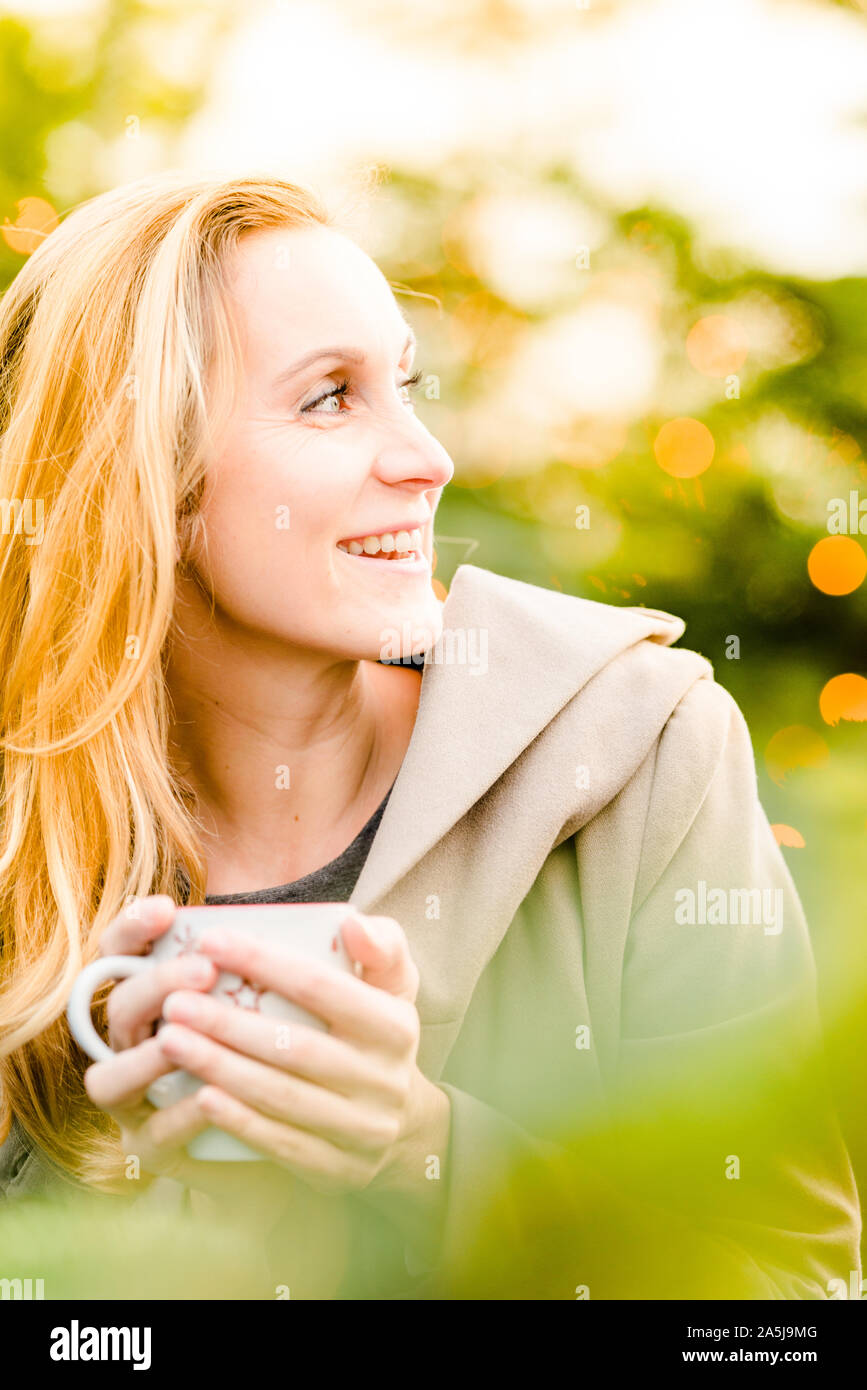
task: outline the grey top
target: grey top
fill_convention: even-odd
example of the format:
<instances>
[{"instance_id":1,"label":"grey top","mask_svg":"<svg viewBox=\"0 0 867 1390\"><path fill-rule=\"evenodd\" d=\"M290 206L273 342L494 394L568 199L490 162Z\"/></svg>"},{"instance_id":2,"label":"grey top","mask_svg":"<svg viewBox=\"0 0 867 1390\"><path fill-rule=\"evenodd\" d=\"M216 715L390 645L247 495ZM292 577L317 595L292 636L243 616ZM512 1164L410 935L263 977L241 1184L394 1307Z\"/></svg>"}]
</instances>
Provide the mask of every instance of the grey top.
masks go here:
<instances>
[{"instance_id":1,"label":"grey top","mask_svg":"<svg viewBox=\"0 0 867 1390\"><path fill-rule=\"evenodd\" d=\"M391 788L370 819L352 842L337 858L297 880L274 887L222 895L205 895L206 904L286 903L305 902L343 902L348 900L356 884L368 855L391 792Z\"/></svg>"},{"instance_id":2,"label":"grey top","mask_svg":"<svg viewBox=\"0 0 867 1390\"><path fill-rule=\"evenodd\" d=\"M362 871L391 792L391 788L376 811L349 846L334 860L295 881L273 887L234 894L205 896L207 904L321 902L347 902ZM41 1153L34 1150L15 1118L6 1141L0 1145L0 1199L38 1193L47 1189L65 1188L75 1180L62 1172Z\"/></svg>"}]
</instances>

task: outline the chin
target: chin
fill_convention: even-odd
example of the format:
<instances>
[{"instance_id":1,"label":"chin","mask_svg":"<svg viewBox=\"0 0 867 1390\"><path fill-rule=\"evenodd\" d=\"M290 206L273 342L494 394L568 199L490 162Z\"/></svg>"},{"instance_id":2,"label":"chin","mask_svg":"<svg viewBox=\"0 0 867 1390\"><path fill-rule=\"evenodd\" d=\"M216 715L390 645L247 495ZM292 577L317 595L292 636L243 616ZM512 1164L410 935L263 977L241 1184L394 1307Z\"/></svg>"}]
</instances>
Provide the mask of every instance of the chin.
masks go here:
<instances>
[{"instance_id":1,"label":"chin","mask_svg":"<svg viewBox=\"0 0 867 1390\"><path fill-rule=\"evenodd\" d=\"M431 590L430 597L421 602L400 604L383 611L381 623L372 634L372 647L371 658L384 661L397 661L422 654L432 648L440 638L443 628L442 605Z\"/></svg>"}]
</instances>

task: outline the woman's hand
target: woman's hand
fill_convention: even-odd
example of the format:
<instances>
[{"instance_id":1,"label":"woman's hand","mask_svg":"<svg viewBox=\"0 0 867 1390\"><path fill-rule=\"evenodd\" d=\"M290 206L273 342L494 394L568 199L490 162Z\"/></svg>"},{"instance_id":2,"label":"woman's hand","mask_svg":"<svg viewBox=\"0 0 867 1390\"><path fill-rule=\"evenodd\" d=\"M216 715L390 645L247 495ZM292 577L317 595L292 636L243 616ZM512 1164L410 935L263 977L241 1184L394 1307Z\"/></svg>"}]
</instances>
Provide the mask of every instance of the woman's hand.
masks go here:
<instances>
[{"instance_id":1,"label":"woman's hand","mask_svg":"<svg viewBox=\"0 0 867 1390\"><path fill-rule=\"evenodd\" d=\"M145 1173L174 1173L187 1159L184 1146L211 1123L198 1104L198 1093L157 1111L145 1097L152 1082L176 1069L153 1034L153 1026L161 1016L166 996L179 989L208 991L217 980L218 968L204 956L186 955L163 962L114 986L106 1004L110 1046L118 1053L117 1058L93 1064L85 1074L85 1087L92 1101L114 1118L120 1127L123 1153L137 1156ZM99 942L99 955L149 955L153 942L167 932L177 910L174 902L164 894L134 899L106 928Z\"/></svg>"},{"instance_id":2,"label":"woman's hand","mask_svg":"<svg viewBox=\"0 0 867 1390\"><path fill-rule=\"evenodd\" d=\"M449 1098L419 1071L416 1061L421 1026L414 1003L419 981L402 928L391 918L363 916L351 910L341 929L346 949L362 970L360 976L347 975L289 950L286 946L236 935L227 929L208 929L198 941L200 952L218 966L279 994L327 1022L329 1033L240 1009L217 998L180 988L166 999L162 1013L169 1022L154 1041L170 1064L181 1067L208 1083L197 1094L198 1105L209 1119L319 1191L374 1191L413 1196L420 1207L432 1212L438 1205L442 1182L428 1180L428 1164L434 1154L444 1166L449 1132Z\"/></svg>"}]
</instances>

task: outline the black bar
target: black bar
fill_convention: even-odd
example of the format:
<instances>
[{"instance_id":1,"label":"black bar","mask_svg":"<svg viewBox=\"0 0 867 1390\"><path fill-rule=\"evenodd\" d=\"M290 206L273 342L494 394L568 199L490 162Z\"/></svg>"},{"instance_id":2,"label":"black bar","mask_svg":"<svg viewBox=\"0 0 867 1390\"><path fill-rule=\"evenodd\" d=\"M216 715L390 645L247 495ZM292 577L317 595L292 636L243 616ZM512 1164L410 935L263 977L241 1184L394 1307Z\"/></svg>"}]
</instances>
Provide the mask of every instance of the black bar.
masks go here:
<instances>
[{"instance_id":1,"label":"black bar","mask_svg":"<svg viewBox=\"0 0 867 1390\"><path fill-rule=\"evenodd\" d=\"M391 1299L379 1312L366 1307L359 1316L344 1300L317 1307L287 1298L264 1301L42 1301L0 1300L0 1328L6 1348L16 1346L21 1354L21 1369L63 1379L71 1375L165 1374L182 1370L257 1378L283 1367L288 1375L304 1344L294 1342L319 1327L334 1326L334 1333L319 1351L330 1372L344 1347L356 1368L361 1345L343 1332L363 1319L365 1358L380 1356L393 1373L403 1336L415 1327L422 1331L429 1315L441 1338L443 1319L459 1321L468 1315L458 1308L425 1313L420 1306L408 1324L406 1308L398 1314ZM711 1364L736 1372L743 1366L808 1366L824 1375L851 1367L863 1348L863 1315L843 1305L849 1298L802 1302L603 1302L581 1301L563 1315L546 1314L546 1337L561 1334L577 1378L599 1360L610 1373L631 1369L663 1374L677 1366L702 1372ZM483 1316L474 1302L468 1332L473 1335L475 1365L496 1360L514 1346L514 1314L509 1315L509 1335L489 1338L485 1331L488 1316L499 1322L494 1303ZM127 1329L128 1339L118 1335L117 1347L128 1359L112 1359L112 1334L101 1335L100 1329ZM525 1355L550 1366L550 1350L525 1345ZM90 1359L90 1348L105 1352L107 1360ZM54 1359L51 1348L65 1353L78 1359Z\"/></svg>"}]
</instances>

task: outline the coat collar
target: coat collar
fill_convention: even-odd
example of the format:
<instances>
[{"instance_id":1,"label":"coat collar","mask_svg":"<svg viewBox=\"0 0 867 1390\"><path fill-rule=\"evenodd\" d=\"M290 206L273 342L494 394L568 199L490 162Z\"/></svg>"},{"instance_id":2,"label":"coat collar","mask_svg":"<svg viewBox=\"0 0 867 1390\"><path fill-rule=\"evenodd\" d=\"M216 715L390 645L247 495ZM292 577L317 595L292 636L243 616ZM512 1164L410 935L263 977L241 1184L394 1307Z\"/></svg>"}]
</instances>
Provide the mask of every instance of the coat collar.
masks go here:
<instances>
[{"instance_id":1,"label":"coat collar","mask_svg":"<svg viewBox=\"0 0 867 1390\"><path fill-rule=\"evenodd\" d=\"M424 666L417 716L410 743L367 859L349 902L367 912L460 820L572 698L618 653L647 638L668 646L681 636L686 625L677 617L651 609L615 607L545 589L464 564L457 569L443 609L444 631Z\"/></svg>"}]
</instances>

